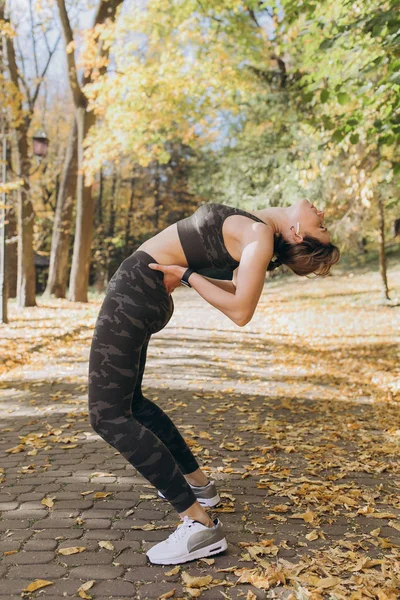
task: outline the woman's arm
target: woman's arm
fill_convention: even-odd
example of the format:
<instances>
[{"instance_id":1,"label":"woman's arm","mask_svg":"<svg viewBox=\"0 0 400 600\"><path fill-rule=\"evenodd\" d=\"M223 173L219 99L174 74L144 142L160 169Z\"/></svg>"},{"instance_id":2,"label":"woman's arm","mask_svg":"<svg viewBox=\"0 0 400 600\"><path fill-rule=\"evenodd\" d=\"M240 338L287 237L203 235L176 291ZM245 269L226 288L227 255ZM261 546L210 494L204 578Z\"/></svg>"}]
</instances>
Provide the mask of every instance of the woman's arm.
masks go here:
<instances>
[{"instance_id":1,"label":"woman's arm","mask_svg":"<svg viewBox=\"0 0 400 600\"><path fill-rule=\"evenodd\" d=\"M211 278L205 276L201 276L203 277L214 285L232 294L234 294L236 290L236 288L233 282L234 281L226 280L222 280Z\"/></svg>"},{"instance_id":2,"label":"woman's arm","mask_svg":"<svg viewBox=\"0 0 400 600\"><path fill-rule=\"evenodd\" d=\"M234 293L222 289L197 272L191 274L189 280L192 287L210 304L222 312L238 325L243 326L251 320L263 288L267 267L273 255L273 238L265 234L265 226L260 224L260 227L255 227L252 234L257 233L257 238L248 243L243 250L239 266L237 270L237 286ZM181 278L187 267L175 265L161 265L157 263L150 263L149 267L166 273L173 272Z\"/></svg>"}]
</instances>

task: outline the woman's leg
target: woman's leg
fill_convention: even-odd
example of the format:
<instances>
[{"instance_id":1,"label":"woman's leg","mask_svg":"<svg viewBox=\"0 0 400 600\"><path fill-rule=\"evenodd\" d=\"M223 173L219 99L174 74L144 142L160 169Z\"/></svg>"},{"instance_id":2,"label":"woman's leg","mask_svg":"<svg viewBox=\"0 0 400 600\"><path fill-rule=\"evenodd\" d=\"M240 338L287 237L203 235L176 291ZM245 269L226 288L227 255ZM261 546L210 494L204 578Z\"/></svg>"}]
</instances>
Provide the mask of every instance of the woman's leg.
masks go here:
<instances>
[{"instance_id":1,"label":"woman's leg","mask_svg":"<svg viewBox=\"0 0 400 600\"><path fill-rule=\"evenodd\" d=\"M149 399L144 396L142 392L142 384L147 352L148 343L142 346L139 365L139 372L133 396L132 405L132 414L137 420L150 429L161 439L171 452L180 468L181 472L185 475L186 480L195 485L205 485L208 481L206 476L200 469L197 461L178 429L170 418L159 406Z\"/></svg>"},{"instance_id":2,"label":"woman's leg","mask_svg":"<svg viewBox=\"0 0 400 600\"><path fill-rule=\"evenodd\" d=\"M160 273L148 268L149 274L144 272L145 266L143 259L134 254L124 261L110 282L97 320L89 357L89 405L90 421L93 428L102 438L115 448L151 483L164 494L180 515L198 502L172 454L162 440L132 415L132 398L138 376L141 351L157 327L162 328L170 318L168 296L162 282L157 277ZM153 262L150 256L148 262Z\"/></svg>"}]
</instances>

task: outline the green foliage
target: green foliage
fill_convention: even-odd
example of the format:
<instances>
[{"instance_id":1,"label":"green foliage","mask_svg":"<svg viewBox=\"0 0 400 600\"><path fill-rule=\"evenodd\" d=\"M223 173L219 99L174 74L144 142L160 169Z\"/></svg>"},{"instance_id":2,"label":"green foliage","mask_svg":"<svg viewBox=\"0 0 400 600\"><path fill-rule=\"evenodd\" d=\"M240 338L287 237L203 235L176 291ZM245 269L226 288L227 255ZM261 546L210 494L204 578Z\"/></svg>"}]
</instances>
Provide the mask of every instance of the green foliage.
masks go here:
<instances>
[{"instance_id":1,"label":"green foliage","mask_svg":"<svg viewBox=\"0 0 400 600\"><path fill-rule=\"evenodd\" d=\"M299 2L295 0L282 1L284 19L281 25L287 36L286 51L293 55L293 44L302 51L302 67L305 71L300 84L306 90L321 90L315 101L315 121L318 122L321 109L335 125L331 140L336 143L349 141L354 145L360 141L370 146L371 150L381 150L383 146L391 147L392 154L398 146L400 133L400 81L399 34L400 20L398 0L388 0L381 2L374 0L357 0L350 3L345 0L314 2ZM385 157L392 158L388 148L384 148Z\"/></svg>"}]
</instances>

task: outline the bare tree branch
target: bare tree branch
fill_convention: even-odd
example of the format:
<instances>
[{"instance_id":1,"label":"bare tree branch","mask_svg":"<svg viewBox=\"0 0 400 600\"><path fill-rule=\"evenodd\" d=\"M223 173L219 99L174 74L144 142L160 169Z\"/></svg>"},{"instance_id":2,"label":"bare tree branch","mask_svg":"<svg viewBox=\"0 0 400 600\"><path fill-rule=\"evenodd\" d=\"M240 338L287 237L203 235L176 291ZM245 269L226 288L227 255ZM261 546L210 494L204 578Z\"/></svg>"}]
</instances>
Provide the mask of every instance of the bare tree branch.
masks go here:
<instances>
[{"instance_id":1,"label":"bare tree branch","mask_svg":"<svg viewBox=\"0 0 400 600\"><path fill-rule=\"evenodd\" d=\"M16 36L15 39L17 48L19 55L22 68L22 73L25 78L26 76L25 61L20 45L19 36Z\"/></svg>"},{"instance_id":2,"label":"bare tree branch","mask_svg":"<svg viewBox=\"0 0 400 600\"><path fill-rule=\"evenodd\" d=\"M55 43L53 48L49 53L47 61L43 69L38 82L34 93L32 99L32 107L33 107L35 103L39 93L40 89L42 83L49 66L52 58L56 50L61 38L61 35L59 35Z\"/></svg>"},{"instance_id":3,"label":"bare tree branch","mask_svg":"<svg viewBox=\"0 0 400 600\"><path fill-rule=\"evenodd\" d=\"M28 105L31 106L31 95L29 87L26 79L24 75L18 70L17 72L17 76L21 84L25 91L27 99Z\"/></svg>"},{"instance_id":4,"label":"bare tree branch","mask_svg":"<svg viewBox=\"0 0 400 600\"><path fill-rule=\"evenodd\" d=\"M35 28L33 15L32 6L32 0L29 0L29 1L30 23L32 35L33 56L34 60L35 68L35 72L37 79L39 76L39 72L37 54L37 50L35 32Z\"/></svg>"},{"instance_id":5,"label":"bare tree branch","mask_svg":"<svg viewBox=\"0 0 400 600\"><path fill-rule=\"evenodd\" d=\"M64 0L57 0L57 4L58 6L64 39L67 50L66 56L67 60L68 76L75 106L83 108L87 106L87 100L83 93L78 80L78 76L74 52L74 38L72 29Z\"/></svg>"}]
</instances>

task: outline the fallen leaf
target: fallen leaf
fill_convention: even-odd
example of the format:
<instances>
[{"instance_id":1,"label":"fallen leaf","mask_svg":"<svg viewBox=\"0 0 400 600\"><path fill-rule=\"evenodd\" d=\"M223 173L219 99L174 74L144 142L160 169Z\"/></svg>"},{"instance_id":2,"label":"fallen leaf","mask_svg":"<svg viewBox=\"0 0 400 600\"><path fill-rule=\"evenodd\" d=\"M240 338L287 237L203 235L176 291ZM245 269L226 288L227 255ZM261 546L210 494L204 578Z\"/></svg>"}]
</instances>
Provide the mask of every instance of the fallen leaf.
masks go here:
<instances>
[{"instance_id":1,"label":"fallen leaf","mask_svg":"<svg viewBox=\"0 0 400 600\"><path fill-rule=\"evenodd\" d=\"M26 592L31 592L46 586L53 584L54 582L46 580L40 579L38 579L31 583L25 588L21 591Z\"/></svg>"},{"instance_id":2,"label":"fallen leaf","mask_svg":"<svg viewBox=\"0 0 400 600\"><path fill-rule=\"evenodd\" d=\"M77 546L75 547L71 547L58 549L57 552L58 554L65 555L70 555L82 552L86 550L86 547L81 546Z\"/></svg>"}]
</instances>

